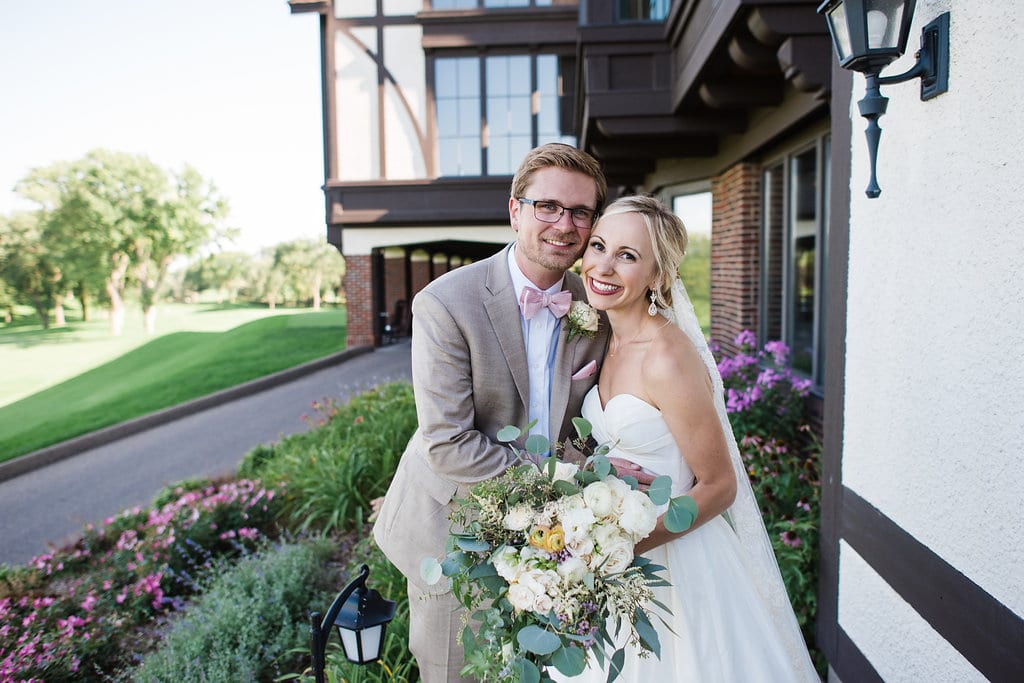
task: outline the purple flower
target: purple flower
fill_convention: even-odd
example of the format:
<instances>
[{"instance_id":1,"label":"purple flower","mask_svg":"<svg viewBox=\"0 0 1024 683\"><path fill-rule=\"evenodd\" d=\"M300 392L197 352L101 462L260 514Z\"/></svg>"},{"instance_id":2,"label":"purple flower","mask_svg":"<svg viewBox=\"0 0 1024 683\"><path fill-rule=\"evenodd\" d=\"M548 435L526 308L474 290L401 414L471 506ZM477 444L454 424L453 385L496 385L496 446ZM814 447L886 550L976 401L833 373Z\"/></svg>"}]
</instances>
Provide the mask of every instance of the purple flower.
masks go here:
<instances>
[{"instance_id":1,"label":"purple flower","mask_svg":"<svg viewBox=\"0 0 1024 683\"><path fill-rule=\"evenodd\" d=\"M755 334L749 330L743 330L735 337L734 342L737 346L742 347L747 346L752 348L757 346L757 339Z\"/></svg>"},{"instance_id":2,"label":"purple flower","mask_svg":"<svg viewBox=\"0 0 1024 683\"><path fill-rule=\"evenodd\" d=\"M775 363L779 365L784 365L788 356L790 351L786 344L781 341L769 341L764 346L764 350L773 356Z\"/></svg>"}]
</instances>

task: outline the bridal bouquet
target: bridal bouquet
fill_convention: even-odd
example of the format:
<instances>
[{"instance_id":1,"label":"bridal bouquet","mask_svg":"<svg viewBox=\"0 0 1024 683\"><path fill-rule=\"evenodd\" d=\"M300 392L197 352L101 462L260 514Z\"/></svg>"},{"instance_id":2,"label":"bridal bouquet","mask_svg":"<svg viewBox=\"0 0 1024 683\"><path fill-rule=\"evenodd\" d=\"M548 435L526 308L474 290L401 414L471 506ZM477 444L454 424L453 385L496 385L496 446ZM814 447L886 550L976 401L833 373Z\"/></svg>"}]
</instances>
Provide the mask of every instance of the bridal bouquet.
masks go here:
<instances>
[{"instance_id":1,"label":"bridal bouquet","mask_svg":"<svg viewBox=\"0 0 1024 683\"><path fill-rule=\"evenodd\" d=\"M497 478L477 484L451 515L452 529L445 559L424 558L421 573L429 584L448 576L454 593L472 617L460 635L467 663L461 673L485 681L520 681L532 683L550 679L546 673L552 668L569 677L584 671L589 651L602 666L614 642L607 626L614 621L616 634L625 625L629 641L660 657L660 646L649 616L652 605L668 610L654 600L652 587L669 585L657 575L663 568L633 554L634 545L655 529L659 505L669 503L665 526L676 533L689 527L698 512L691 497L670 498L671 479L659 476L646 493L638 490L635 478L618 476L606 456L609 448L601 446L580 466L550 457L538 465L517 450L519 463ZM544 437L532 436L525 441L526 452L538 457L548 452L550 443ZM625 651L620 648L609 656L610 681L620 673ZM497 437L510 444L521 436L519 428L505 427ZM580 417L574 420L580 443L589 436L590 425Z\"/></svg>"}]
</instances>

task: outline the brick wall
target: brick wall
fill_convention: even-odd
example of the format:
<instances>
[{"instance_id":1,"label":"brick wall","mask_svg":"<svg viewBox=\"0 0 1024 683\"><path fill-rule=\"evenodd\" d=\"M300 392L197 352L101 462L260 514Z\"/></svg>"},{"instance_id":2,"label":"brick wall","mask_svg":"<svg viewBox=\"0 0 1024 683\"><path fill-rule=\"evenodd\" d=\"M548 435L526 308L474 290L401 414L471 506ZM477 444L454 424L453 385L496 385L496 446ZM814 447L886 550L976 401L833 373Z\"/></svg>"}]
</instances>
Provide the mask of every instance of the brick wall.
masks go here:
<instances>
[{"instance_id":1,"label":"brick wall","mask_svg":"<svg viewBox=\"0 0 1024 683\"><path fill-rule=\"evenodd\" d=\"M346 256L346 271L344 282L347 304L347 348L374 344L374 326L375 314L373 310L372 273L372 257L367 255Z\"/></svg>"},{"instance_id":2,"label":"brick wall","mask_svg":"<svg viewBox=\"0 0 1024 683\"><path fill-rule=\"evenodd\" d=\"M759 261L759 237L761 221L761 169L759 164L744 162L734 166L712 180L711 308L711 336L728 356L738 351L732 341L741 330L748 329L757 332L758 313Z\"/></svg>"}]
</instances>

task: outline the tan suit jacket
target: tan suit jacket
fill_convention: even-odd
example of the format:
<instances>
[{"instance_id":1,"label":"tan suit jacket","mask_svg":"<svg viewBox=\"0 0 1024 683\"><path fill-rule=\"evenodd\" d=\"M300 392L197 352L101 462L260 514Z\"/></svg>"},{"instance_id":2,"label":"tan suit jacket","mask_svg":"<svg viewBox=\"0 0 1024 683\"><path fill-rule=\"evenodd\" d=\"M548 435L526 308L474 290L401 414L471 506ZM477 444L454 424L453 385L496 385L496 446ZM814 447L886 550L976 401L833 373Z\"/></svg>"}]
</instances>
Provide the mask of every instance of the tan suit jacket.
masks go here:
<instances>
[{"instance_id":1,"label":"tan suit jacket","mask_svg":"<svg viewBox=\"0 0 1024 683\"><path fill-rule=\"evenodd\" d=\"M406 577L427 592L447 591L447 582L432 587L424 584L420 576L420 563L427 555L442 559L449 530L449 504L456 495L464 495L475 484L503 473L515 456L506 444L496 442L496 434L504 425L526 426L528 419L528 367L518 304L508 267L508 248L487 259L449 272L423 289L413 300L412 371L419 427L405 450L374 527L374 536L381 549ZM604 318L595 339L577 336L568 342L564 321L560 328L551 381L550 430L552 440L575 436L570 419L579 415L583 398L597 380L597 371L574 381L571 376L592 361L601 362L607 345L607 322ZM566 272L564 287L573 293L573 300L587 300L581 278Z\"/></svg>"}]
</instances>

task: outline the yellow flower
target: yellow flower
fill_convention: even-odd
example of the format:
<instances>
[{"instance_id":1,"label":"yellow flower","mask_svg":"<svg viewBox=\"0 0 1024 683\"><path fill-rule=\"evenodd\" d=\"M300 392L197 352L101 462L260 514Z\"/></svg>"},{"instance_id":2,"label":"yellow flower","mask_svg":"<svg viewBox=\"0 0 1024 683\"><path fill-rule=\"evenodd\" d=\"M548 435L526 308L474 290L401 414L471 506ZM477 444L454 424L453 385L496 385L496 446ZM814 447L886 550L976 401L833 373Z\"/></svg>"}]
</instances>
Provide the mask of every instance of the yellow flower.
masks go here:
<instances>
[{"instance_id":1,"label":"yellow flower","mask_svg":"<svg viewBox=\"0 0 1024 683\"><path fill-rule=\"evenodd\" d=\"M532 546L541 549L546 549L547 538L550 530L549 526L537 525L531 530L529 541Z\"/></svg>"},{"instance_id":2,"label":"yellow flower","mask_svg":"<svg viewBox=\"0 0 1024 683\"><path fill-rule=\"evenodd\" d=\"M549 531L545 540L544 549L551 553L557 553L562 551L565 546L565 535L562 526L559 524Z\"/></svg>"}]
</instances>

